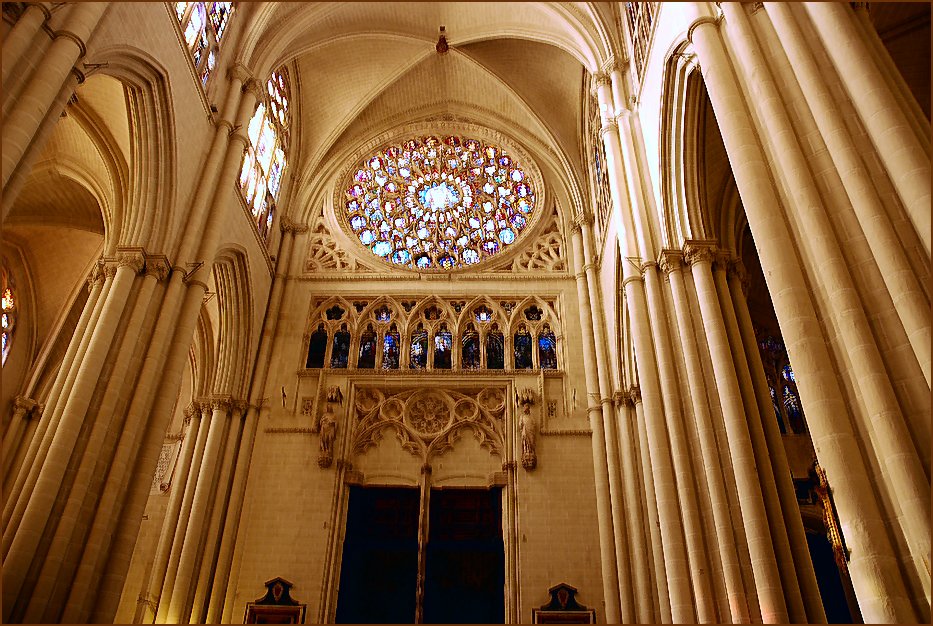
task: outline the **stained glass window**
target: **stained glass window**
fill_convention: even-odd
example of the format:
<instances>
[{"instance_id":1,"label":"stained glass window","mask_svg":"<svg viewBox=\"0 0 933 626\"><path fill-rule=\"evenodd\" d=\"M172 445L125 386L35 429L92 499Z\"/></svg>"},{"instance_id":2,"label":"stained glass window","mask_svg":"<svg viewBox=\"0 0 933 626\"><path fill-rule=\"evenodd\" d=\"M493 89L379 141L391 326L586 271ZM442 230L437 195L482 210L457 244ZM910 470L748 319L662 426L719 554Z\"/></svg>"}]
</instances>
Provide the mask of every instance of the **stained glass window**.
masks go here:
<instances>
[{"instance_id":1,"label":"stained glass window","mask_svg":"<svg viewBox=\"0 0 933 626\"><path fill-rule=\"evenodd\" d=\"M259 104L247 128L249 144L245 151L240 173L239 183L241 191L251 212L262 239L267 239L273 222L276 202L287 162L290 120L289 103L291 97L287 70L283 67L273 73L266 82L263 100Z\"/></svg>"},{"instance_id":2,"label":"stained glass window","mask_svg":"<svg viewBox=\"0 0 933 626\"><path fill-rule=\"evenodd\" d=\"M463 369L477 369L481 367L480 341L479 335L471 325L463 335L461 346L461 359Z\"/></svg>"},{"instance_id":3,"label":"stained glass window","mask_svg":"<svg viewBox=\"0 0 933 626\"><path fill-rule=\"evenodd\" d=\"M346 326L342 326L340 330L334 334L333 344L331 356L331 368L348 368L349 352L351 335Z\"/></svg>"},{"instance_id":4,"label":"stained glass window","mask_svg":"<svg viewBox=\"0 0 933 626\"><path fill-rule=\"evenodd\" d=\"M782 375L785 381L796 383L794 373L789 363L784 366L782 370Z\"/></svg>"},{"instance_id":5,"label":"stained glass window","mask_svg":"<svg viewBox=\"0 0 933 626\"><path fill-rule=\"evenodd\" d=\"M383 369L399 369L400 345L401 341L399 333L393 324L390 329L386 334L384 339L382 365Z\"/></svg>"},{"instance_id":6,"label":"stained glass window","mask_svg":"<svg viewBox=\"0 0 933 626\"><path fill-rule=\"evenodd\" d=\"M420 326L412 335L409 364L411 369L424 369L427 365L428 343L428 333Z\"/></svg>"},{"instance_id":7,"label":"stained glass window","mask_svg":"<svg viewBox=\"0 0 933 626\"><path fill-rule=\"evenodd\" d=\"M532 369L533 365L532 360L532 337L526 328L520 327L514 338L514 349L515 369Z\"/></svg>"},{"instance_id":8,"label":"stained glass window","mask_svg":"<svg viewBox=\"0 0 933 626\"><path fill-rule=\"evenodd\" d=\"M358 163L346 185L344 198L345 218L355 237L375 255L398 266L418 270L443 271L473 265L496 254L517 240L529 222L535 209L536 190L520 165L503 148L480 140L457 136L423 136L385 147Z\"/></svg>"},{"instance_id":9,"label":"stained glass window","mask_svg":"<svg viewBox=\"0 0 933 626\"><path fill-rule=\"evenodd\" d=\"M2 338L2 363L5 364L11 346L12 338L16 320L16 299L7 270L4 268L0 268L0 288L2 288L2 312L0 312L0 326L2 326L2 333L0 333L0 338Z\"/></svg>"},{"instance_id":10,"label":"stained glass window","mask_svg":"<svg viewBox=\"0 0 933 626\"><path fill-rule=\"evenodd\" d=\"M486 341L486 349L487 369L504 369L504 360L505 356L504 339L503 333L494 325L493 329L487 334Z\"/></svg>"},{"instance_id":11,"label":"stained glass window","mask_svg":"<svg viewBox=\"0 0 933 626\"><path fill-rule=\"evenodd\" d=\"M319 325L318 329L311 335L306 366L308 368L320 368L324 367L325 355L328 339L328 335L323 325Z\"/></svg>"},{"instance_id":12,"label":"stained glass window","mask_svg":"<svg viewBox=\"0 0 933 626\"><path fill-rule=\"evenodd\" d=\"M452 363L452 333L443 326L436 334L434 338L434 361L433 365L435 369L451 369Z\"/></svg>"},{"instance_id":13,"label":"stained glass window","mask_svg":"<svg viewBox=\"0 0 933 626\"><path fill-rule=\"evenodd\" d=\"M360 344L360 349L357 367L363 369L371 369L375 367L375 363L377 348L376 334L371 326L361 335Z\"/></svg>"},{"instance_id":14,"label":"stained glass window","mask_svg":"<svg viewBox=\"0 0 933 626\"><path fill-rule=\"evenodd\" d=\"M235 9L233 2L174 2L175 14L181 26L185 42L192 57L196 72L205 86L215 66L222 39L229 20Z\"/></svg>"},{"instance_id":15,"label":"stained glass window","mask_svg":"<svg viewBox=\"0 0 933 626\"><path fill-rule=\"evenodd\" d=\"M557 369L556 339L554 334L546 324L542 331L538 336L539 361L541 369Z\"/></svg>"}]
</instances>

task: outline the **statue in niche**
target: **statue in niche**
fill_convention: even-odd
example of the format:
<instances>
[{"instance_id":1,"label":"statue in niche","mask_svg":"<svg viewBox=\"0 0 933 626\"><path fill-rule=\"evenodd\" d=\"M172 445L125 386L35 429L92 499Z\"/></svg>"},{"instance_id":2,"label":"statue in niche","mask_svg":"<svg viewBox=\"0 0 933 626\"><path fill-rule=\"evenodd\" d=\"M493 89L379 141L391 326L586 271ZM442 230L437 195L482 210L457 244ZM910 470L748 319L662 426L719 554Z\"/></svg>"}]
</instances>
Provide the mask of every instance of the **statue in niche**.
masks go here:
<instances>
[{"instance_id":1,"label":"statue in niche","mask_svg":"<svg viewBox=\"0 0 933 626\"><path fill-rule=\"evenodd\" d=\"M342 392L338 386L333 386L328 389L327 398L327 407L320 419L319 424L320 439L318 464L322 469L330 467L333 462L333 450L336 433L337 424L334 406L342 403Z\"/></svg>"},{"instance_id":2,"label":"statue in niche","mask_svg":"<svg viewBox=\"0 0 933 626\"><path fill-rule=\"evenodd\" d=\"M536 452L536 435L537 427L535 419L531 414L531 407L536 399L533 390L525 388L517 393L517 400L522 412L519 421L522 446L522 466L527 470L532 470L536 468L537 461Z\"/></svg>"}]
</instances>

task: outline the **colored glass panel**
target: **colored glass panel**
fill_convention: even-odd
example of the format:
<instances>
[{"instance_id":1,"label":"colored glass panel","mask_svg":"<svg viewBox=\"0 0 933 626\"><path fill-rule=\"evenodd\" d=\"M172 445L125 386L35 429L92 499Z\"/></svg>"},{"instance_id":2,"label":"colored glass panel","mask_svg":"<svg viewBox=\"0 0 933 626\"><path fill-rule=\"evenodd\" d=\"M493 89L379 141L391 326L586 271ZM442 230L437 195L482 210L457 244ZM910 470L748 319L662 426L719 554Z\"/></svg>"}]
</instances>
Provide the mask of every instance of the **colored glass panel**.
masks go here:
<instances>
[{"instance_id":1,"label":"colored glass panel","mask_svg":"<svg viewBox=\"0 0 933 626\"><path fill-rule=\"evenodd\" d=\"M350 333L346 330L342 329L334 334L330 366L332 368L347 368L348 366L350 343Z\"/></svg>"},{"instance_id":2,"label":"colored glass panel","mask_svg":"<svg viewBox=\"0 0 933 626\"><path fill-rule=\"evenodd\" d=\"M504 360L505 356L504 341L503 333L495 331L488 334L486 340L486 349L487 369L504 369Z\"/></svg>"},{"instance_id":3,"label":"colored glass panel","mask_svg":"<svg viewBox=\"0 0 933 626\"><path fill-rule=\"evenodd\" d=\"M376 334L372 331L367 331L362 334L360 344L360 349L357 367L363 369L371 369L375 367L375 363L377 348Z\"/></svg>"},{"instance_id":4,"label":"colored glass panel","mask_svg":"<svg viewBox=\"0 0 933 626\"><path fill-rule=\"evenodd\" d=\"M538 339L539 361L541 369L557 369L556 339L553 332L547 331L539 335Z\"/></svg>"},{"instance_id":5,"label":"colored glass panel","mask_svg":"<svg viewBox=\"0 0 933 626\"><path fill-rule=\"evenodd\" d=\"M433 365L435 369L451 369L452 363L452 334L446 330L441 330L434 336L434 360Z\"/></svg>"},{"instance_id":6,"label":"colored glass panel","mask_svg":"<svg viewBox=\"0 0 933 626\"><path fill-rule=\"evenodd\" d=\"M327 346L328 336L322 325L312 335L310 339L308 354L306 365L307 368L320 368L324 367L325 354Z\"/></svg>"},{"instance_id":7,"label":"colored glass panel","mask_svg":"<svg viewBox=\"0 0 933 626\"><path fill-rule=\"evenodd\" d=\"M428 333L424 330L416 330L412 335L409 363L411 369L422 369L427 366L428 344Z\"/></svg>"},{"instance_id":8,"label":"colored glass panel","mask_svg":"<svg viewBox=\"0 0 933 626\"><path fill-rule=\"evenodd\" d=\"M398 369L400 358L400 333L391 331L385 335L383 350L382 369Z\"/></svg>"},{"instance_id":9,"label":"colored glass panel","mask_svg":"<svg viewBox=\"0 0 933 626\"><path fill-rule=\"evenodd\" d=\"M515 369L532 369L533 365L532 358L532 335L526 330L519 330L514 337L514 357Z\"/></svg>"},{"instance_id":10,"label":"colored glass panel","mask_svg":"<svg viewBox=\"0 0 933 626\"><path fill-rule=\"evenodd\" d=\"M375 236L370 242L362 242L376 255L400 266L422 270L452 270L477 263L496 254L518 240L528 223L527 217L535 208L535 192L530 180L504 149L475 139L447 136L442 139L435 137L420 137L386 147L360 161L347 182L345 203L346 219L354 230L359 230L359 219L365 220Z\"/></svg>"}]
</instances>

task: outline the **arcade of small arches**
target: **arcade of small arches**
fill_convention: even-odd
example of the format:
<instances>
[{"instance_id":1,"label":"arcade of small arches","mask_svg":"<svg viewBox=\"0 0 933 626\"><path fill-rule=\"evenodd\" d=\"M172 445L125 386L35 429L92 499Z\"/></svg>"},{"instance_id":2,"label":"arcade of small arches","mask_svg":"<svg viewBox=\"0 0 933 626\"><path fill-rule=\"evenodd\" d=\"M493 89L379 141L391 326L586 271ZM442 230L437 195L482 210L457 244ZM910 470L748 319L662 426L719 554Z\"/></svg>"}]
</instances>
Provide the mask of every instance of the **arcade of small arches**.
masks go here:
<instances>
[{"instance_id":1,"label":"arcade of small arches","mask_svg":"<svg viewBox=\"0 0 933 626\"><path fill-rule=\"evenodd\" d=\"M496 301L483 297L469 302L462 299L381 298L373 302L349 298L329 299L316 306L310 317L311 332L306 335L307 349L306 369L320 368L393 371L402 370L458 371L463 372L500 371L559 370L560 329L554 303L538 298L511 299Z\"/></svg>"}]
</instances>

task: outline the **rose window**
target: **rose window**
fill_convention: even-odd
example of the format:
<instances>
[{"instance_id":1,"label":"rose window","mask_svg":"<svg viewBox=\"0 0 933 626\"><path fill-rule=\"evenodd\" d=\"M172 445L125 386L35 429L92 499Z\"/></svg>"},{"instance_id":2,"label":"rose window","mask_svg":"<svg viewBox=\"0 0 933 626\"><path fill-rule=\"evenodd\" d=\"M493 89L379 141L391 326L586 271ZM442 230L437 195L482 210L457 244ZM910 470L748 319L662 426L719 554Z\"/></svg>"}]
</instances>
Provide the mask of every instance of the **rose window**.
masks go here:
<instances>
[{"instance_id":1,"label":"rose window","mask_svg":"<svg viewBox=\"0 0 933 626\"><path fill-rule=\"evenodd\" d=\"M493 256L514 243L530 223L536 204L536 190L519 163L503 148L481 140L449 135L441 137L425 136L387 147L369 156L354 168L345 188L344 206L346 222L355 237L375 255L393 264L410 269L441 271L471 266Z\"/></svg>"}]
</instances>

